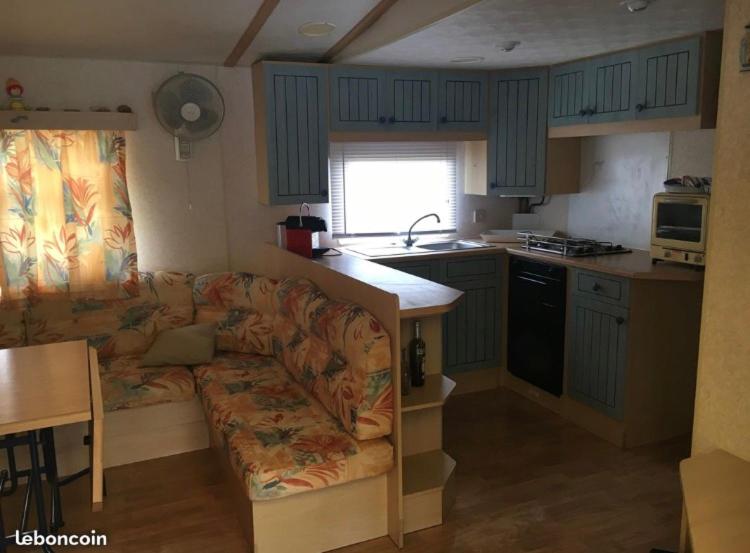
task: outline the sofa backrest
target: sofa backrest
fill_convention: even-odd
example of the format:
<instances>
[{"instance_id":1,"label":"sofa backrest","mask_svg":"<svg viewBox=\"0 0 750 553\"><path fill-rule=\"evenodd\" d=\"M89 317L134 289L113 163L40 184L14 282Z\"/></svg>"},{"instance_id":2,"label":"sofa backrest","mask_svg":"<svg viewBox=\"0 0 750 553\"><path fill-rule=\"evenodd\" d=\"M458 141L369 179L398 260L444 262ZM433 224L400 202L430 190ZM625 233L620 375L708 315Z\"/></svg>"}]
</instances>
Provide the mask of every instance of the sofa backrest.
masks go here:
<instances>
[{"instance_id":1,"label":"sofa backrest","mask_svg":"<svg viewBox=\"0 0 750 553\"><path fill-rule=\"evenodd\" d=\"M192 289L194 278L193 274L160 271L151 273L140 273L138 282L123 283L123 297L118 299L96 299L81 297L43 297L25 312L26 331L29 345L84 339L96 348L101 358L142 354L149 348L157 333L163 330L192 324L194 313L192 298Z\"/></svg>"},{"instance_id":2,"label":"sofa backrest","mask_svg":"<svg viewBox=\"0 0 750 553\"><path fill-rule=\"evenodd\" d=\"M375 318L358 304L330 299L310 281L303 279L285 279L279 283L277 290L278 311L274 321L274 353L296 380L305 387L341 422L345 429L357 439L372 439L390 434L392 429L393 412L393 391L391 377L390 337Z\"/></svg>"},{"instance_id":3,"label":"sofa backrest","mask_svg":"<svg viewBox=\"0 0 750 553\"><path fill-rule=\"evenodd\" d=\"M202 275L196 279L193 294L196 310L196 322L203 323L212 322L216 324L216 346L218 351L231 351L269 355L273 355L272 342L273 320L277 311L276 296L277 282L269 278L242 272L224 272Z\"/></svg>"},{"instance_id":4,"label":"sofa backrest","mask_svg":"<svg viewBox=\"0 0 750 553\"><path fill-rule=\"evenodd\" d=\"M217 326L217 349L275 356L287 369L291 376L310 391L333 416L357 439L370 439L390 434L392 429L393 405L391 378L390 337L370 314L355 304L329 300L311 281L292 279L279 281L249 273L225 272L199 276L195 282L196 322L214 322Z\"/></svg>"}]
</instances>

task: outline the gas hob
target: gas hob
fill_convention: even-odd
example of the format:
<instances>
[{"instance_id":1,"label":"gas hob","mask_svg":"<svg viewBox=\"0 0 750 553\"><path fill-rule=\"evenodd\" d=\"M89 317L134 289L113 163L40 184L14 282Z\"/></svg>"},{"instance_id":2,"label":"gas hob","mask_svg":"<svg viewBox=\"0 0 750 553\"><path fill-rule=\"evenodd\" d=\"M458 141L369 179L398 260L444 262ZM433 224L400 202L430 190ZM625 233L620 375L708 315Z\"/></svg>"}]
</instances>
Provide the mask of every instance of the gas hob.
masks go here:
<instances>
[{"instance_id":1,"label":"gas hob","mask_svg":"<svg viewBox=\"0 0 750 553\"><path fill-rule=\"evenodd\" d=\"M626 248L621 245L617 245L611 242L580 238L568 238L523 232L518 235L523 248L529 250L551 253L567 257L581 257L627 253L633 251Z\"/></svg>"}]
</instances>

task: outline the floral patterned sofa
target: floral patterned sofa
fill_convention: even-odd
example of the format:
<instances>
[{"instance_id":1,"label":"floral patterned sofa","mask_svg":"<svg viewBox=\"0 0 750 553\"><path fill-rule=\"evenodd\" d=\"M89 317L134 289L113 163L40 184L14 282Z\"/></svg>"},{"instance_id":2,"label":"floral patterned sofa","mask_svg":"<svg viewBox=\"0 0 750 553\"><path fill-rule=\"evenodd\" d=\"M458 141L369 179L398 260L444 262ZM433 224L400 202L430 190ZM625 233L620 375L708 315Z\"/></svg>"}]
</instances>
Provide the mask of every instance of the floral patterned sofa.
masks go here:
<instances>
[{"instance_id":1,"label":"floral patterned sofa","mask_svg":"<svg viewBox=\"0 0 750 553\"><path fill-rule=\"evenodd\" d=\"M391 379L390 337L370 314L355 304L330 300L311 282L300 279L275 280L246 273L217 273L195 277L190 273L159 272L141 273L138 283L124 282L120 299L44 298L25 308L0 306L0 348L84 339L98 350L103 398L107 412L189 400L196 396L196 381L213 441L224 450L250 501L272 499L385 473L393 466L393 447L386 437L392 432L393 402ZM159 332L197 322L216 323L216 355L211 363L203 366L139 367L140 360Z\"/></svg>"},{"instance_id":2,"label":"floral patterned sofa","mask_svg":"<svg viewBox=\"0 0 750 553\"><path fill-rule=\"evenodd\" d=\"M385 437L391 433L393 416L389 337L371 315L355 304L330 300L309 281L298 279L274 280L245 273L217 273L197 278L194 289L197 322L214 321L217 325L217 355L211 364L196 368L195 375L214 440L224 450L250 501L277 498L384 473L393 466L393 447Z\"/></svg>"}]
</instances>

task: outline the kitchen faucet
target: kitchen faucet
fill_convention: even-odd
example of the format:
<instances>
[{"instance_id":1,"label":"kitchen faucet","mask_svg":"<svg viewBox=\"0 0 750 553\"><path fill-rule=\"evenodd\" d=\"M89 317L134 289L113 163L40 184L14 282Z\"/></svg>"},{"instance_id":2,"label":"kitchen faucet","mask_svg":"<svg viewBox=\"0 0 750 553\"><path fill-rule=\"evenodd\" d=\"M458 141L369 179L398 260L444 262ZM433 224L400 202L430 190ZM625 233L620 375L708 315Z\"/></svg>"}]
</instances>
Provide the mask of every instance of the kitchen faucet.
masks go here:
<instances>
[{"instance_id":1,"label":"kitchen faucet","mask_svg":"<svg viewBox=\"0 0 750 553\"><path fill-rule=\"evenodd\" d=\"M410 247L414 245L418 238L412 239L411 233L415 225L421 221L427 218L431 217L435 217L438 223L441 223L440 217L435 213L430 213L419 218L413 223L409 229L408 233L408 237L404 241L405 247Z\"/></svg>"}]
</instances>

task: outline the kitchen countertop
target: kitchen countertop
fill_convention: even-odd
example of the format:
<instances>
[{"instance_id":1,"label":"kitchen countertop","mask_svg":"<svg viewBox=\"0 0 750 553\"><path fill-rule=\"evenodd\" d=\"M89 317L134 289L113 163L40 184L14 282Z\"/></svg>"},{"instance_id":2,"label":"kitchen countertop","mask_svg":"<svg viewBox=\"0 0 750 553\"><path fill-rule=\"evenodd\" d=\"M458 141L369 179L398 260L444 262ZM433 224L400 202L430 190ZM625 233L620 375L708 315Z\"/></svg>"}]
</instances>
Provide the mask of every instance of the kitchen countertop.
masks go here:
<instances>
[{"instance_id":1,"label":"kitchen countertop","mask_svg":"<svg viewBox=\"0 0 750 553\"><path fill-rule=\"evenodd\" d=\"M611 274L632 279L658 280L665 281L702 281L704 277L704 271L689 266L670 263L662 263L652 264L649 251L633 249L632 253L605 255L586 257L565 257L550 253L526 250L519 246L510 246L506 248L508 254L545 262L598 272Z\"/></svg>"},{"instance_id":2,"label":"kitchen countertop","mask_svg":"<svg viewBox=\"0 0 750 553\"><path fill-rule=\"evenodd\" d=\"M349 255L348 253L338 256L325 256L311 260L331 269L398 296L400 304L400 314L402 319L416 318L440 315L452 310L463 295L461 291L396 270L370 261L360 256Z\"/></svg>"},{"instance_id":3,"label":"kitchen countertop","mask_svg":"<svg viewBox=\"0 0 750 553\"><path fill-rule=\"evenodd\" d=\"M354 250L349 247L338 247L341 251L348 255L373 262L384 261L402 261L431 259L448 256L452 257L457 256L488 255L505 253L508 244L504 243L488 243L478 239L461 239L473 242L483 243L488 245L488 247L472 249L456 250L431 251L427 250L406 254L386 256L369 256Z\"/></svg>"}]
</instances>

